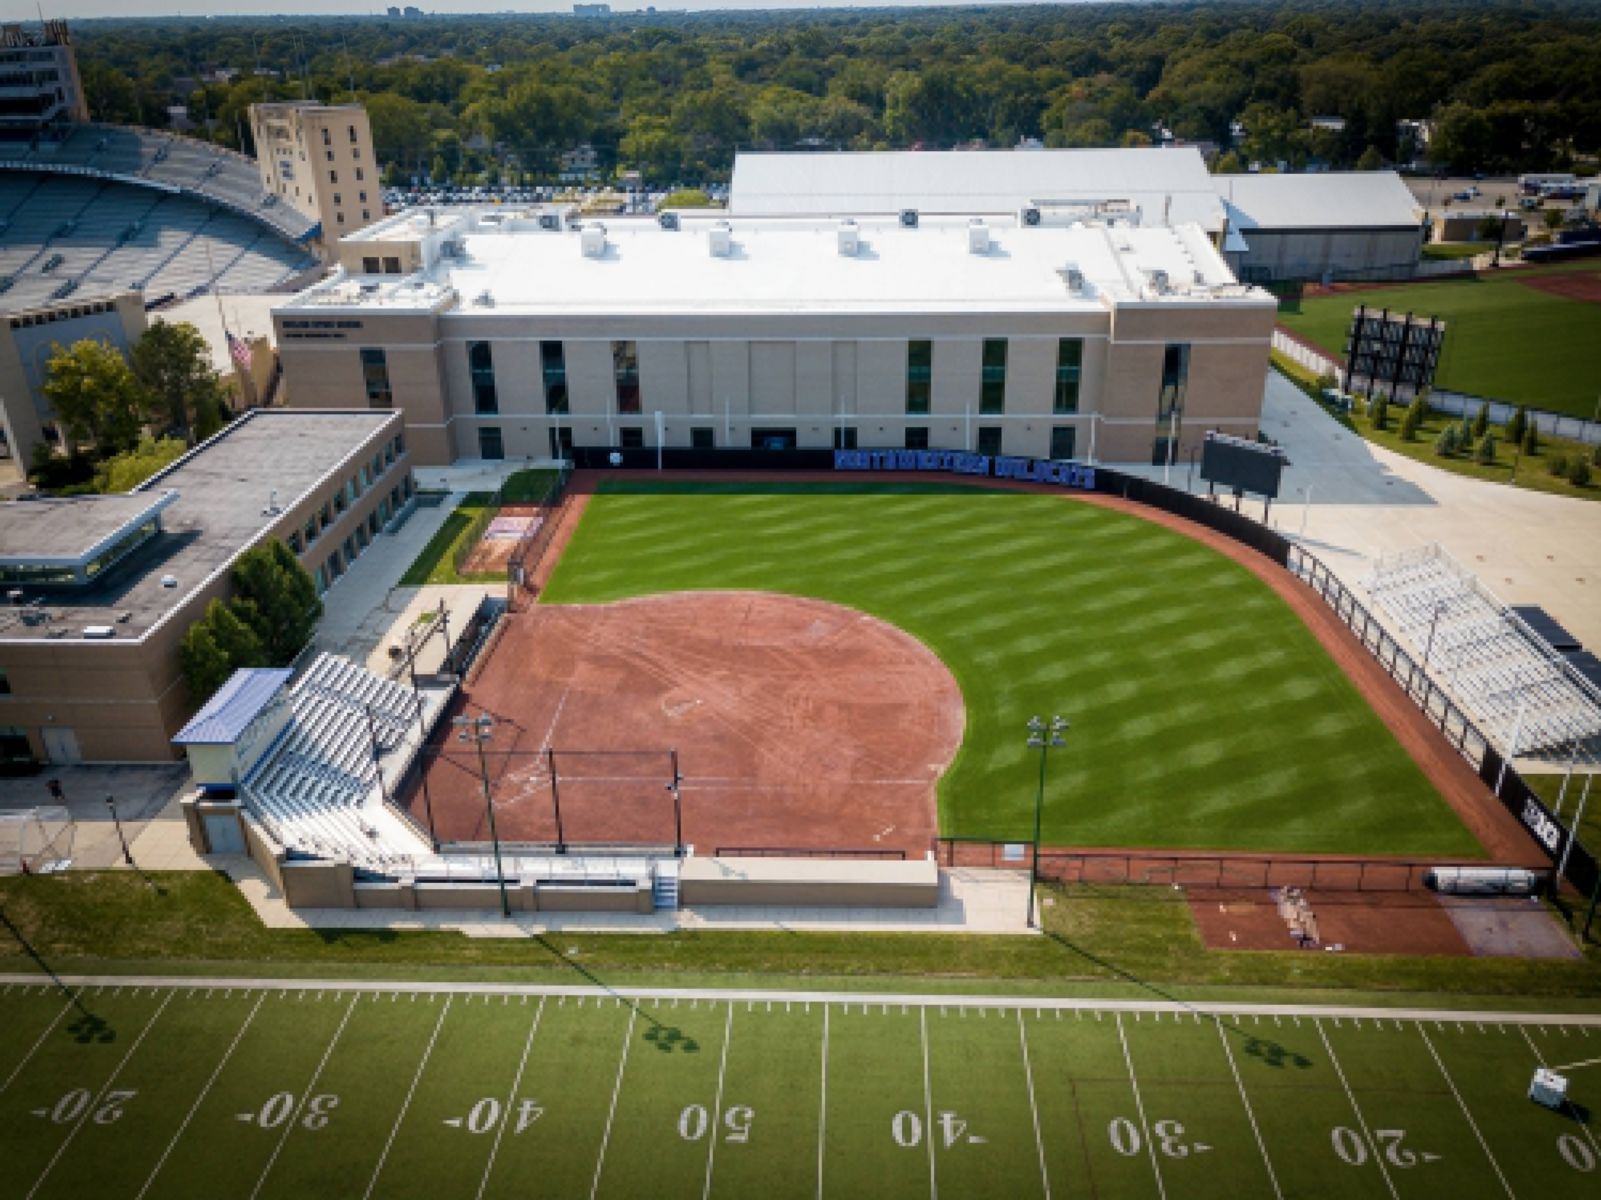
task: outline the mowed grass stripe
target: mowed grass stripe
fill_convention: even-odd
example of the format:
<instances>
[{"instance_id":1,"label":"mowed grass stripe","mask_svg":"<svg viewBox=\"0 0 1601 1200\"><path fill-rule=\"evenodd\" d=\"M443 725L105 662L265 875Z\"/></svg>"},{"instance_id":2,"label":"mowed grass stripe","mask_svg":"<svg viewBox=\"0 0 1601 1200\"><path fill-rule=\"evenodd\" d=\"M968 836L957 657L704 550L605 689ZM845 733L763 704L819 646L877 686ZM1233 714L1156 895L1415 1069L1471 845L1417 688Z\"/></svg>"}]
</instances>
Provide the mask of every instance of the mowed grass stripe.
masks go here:
<instances>
[{"instance_id":1,"label":"mowed grass stripe","mask_svg":"<svg viewBox=\"0 0 1601 1200\"><path fill-rule=\"evenodd\" d=\"M1036 766L1020 733L1027 716L1058 711L1074 722L1067 749L1052 759L1045 807L1044 838L1056 844L1474 856L1483 852L1349 681L1292 612L1250 571L1178 533L1117 512L1053 496L952 489L778 488L742 493L726 485L654 485L624 481L594 497L543 598L550 603L597 603L670 591L748 589L821 598L868 612L921 639L947 664L962 689L968 716L963 747L940 783L941 829L947 835L1008 839L1031 831Z\"/></svg>"},{"instance_id":2,"label":"mowed grass stripe","mask_svg":"<svg viewBox=\"0 0 1601 1200\"><path fill-rule=\"evenodd\" d=\"M922 1132L926 1120L920 1009L904 1010L899 1006L844 1004L830 1008L828 1080L822 1191L824 1196L852 1196L868 1192L879 1200L926 1199L931 1195L930 1163Z\"/></svg>"},{"instance_id":3,"label":"mowed grass stripe","mask_svg":"<svg viewBox=\"0 0 1601 1200\"><path fill-rule=\"evenodd\" d=\"M719 1138L710 1196L733 1200L760 1195L765 1200L804 1200L815 1195L821 1077L820 1060L823 1005L782 1001L736 1003L728 1047Z\"/></svg>"},{"instance_id":4,"label":"mowed grass stripe","mask_svg":"<svg viewBox=\"0 0 1601 1200\"><path fill-rule=\"evenodd\" d=\"M1003 1195L1016 1198L1044 1197L1045 1191L1015 1013L1001 1008L962 1008L925 1011L928 1033L933 1124L925 1133L933 1145L940 1190L947 1196Z\"/></svg>"},{"instance_id":5,"label":"mowed grass stripe","mask_svg":"<svg viewBox=\"0 0 1601 1200\"><path fill-rule=\"evenodd\" d=\"M0 1010L6 1014L5 1038L0 1041L0 1095L6 1091L30 1058L42 1046L56 1026L76 1011L71 1000L56 988L39 986L17 986L0 1001Z\"/></svg>"}]
</instances>

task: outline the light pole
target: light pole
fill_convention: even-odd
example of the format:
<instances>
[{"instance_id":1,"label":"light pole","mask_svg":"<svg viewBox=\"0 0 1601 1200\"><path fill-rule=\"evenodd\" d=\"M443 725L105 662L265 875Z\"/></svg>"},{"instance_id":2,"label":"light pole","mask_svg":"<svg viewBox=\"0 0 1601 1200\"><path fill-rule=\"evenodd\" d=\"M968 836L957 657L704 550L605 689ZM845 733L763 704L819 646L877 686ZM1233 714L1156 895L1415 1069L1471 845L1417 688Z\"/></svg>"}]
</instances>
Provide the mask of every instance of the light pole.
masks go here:
<instances>
[{"instance_id":1,"label":"light pole","mask_svg":"<svg viewBox=\"0 0 1601 1200\"><path fill-rule=\"evenodd\" d=\"M129 867L137 869L122 827L113 796L109 794L105 798L105 802L111 814L122 849L124 860Z\"/></svg>"},{"instance_id":2,"label":"light pole","mask_svg":"<svg viewBox=\"0 0 1601 1200\"><path fill-rule=\"evenodd\" d=\"M1426 672L1431 663L1432 646L1440 617L1454 603L1451 598L1447 597L1436 601L1433 610L1428 637L1427 636L1423 666Z\"/></svg>"},{"instance_id":3,"label":"light pole","mask_svg":"<svg viewBox=\"0 0 1601 1200\"><path fill-rule=\"evenodd\" d=\"M495 819L495 814L484 748L484 743L492 739L494 721L487 713L471 719L465 715L453 718L452 723L457 729L458 740L464 743L471 742L476 746L480 768L480 773L496 866L496 870L503 916L510 918L511 914L505 883L500 844Z\"/></svg>"},{"instance_id":4,"label":"light pole","mask_svg":"<svg viewBox=\"0 0 1601 1200\"><path fill-rule=\"evenodd\" d=\"M1046 777L1048 750L1065 746L1064 734L1070 723L1060 715L1054 715L1048 723L1039 716L1031 717L1027 723L1028 735L1026 745L1031 748L1038 748L1040 752L1039 775L1034 818L1027 921L1030 928L1035 927L1035 896L1038 878L1038 859L1040 850L1042 815Z\"/></svg>"},{"instance_id":5,"label":"light pole","mask_svg":"<svg viewBox=\"0 0 1601 1200\"><path fill-rule=\"evenodd\" d=\"M1298 488L1303 493L1303 515L1300 530L1300 536L1305 537L1313 486L1309 484Z\"/></svg>"}]
</instances>

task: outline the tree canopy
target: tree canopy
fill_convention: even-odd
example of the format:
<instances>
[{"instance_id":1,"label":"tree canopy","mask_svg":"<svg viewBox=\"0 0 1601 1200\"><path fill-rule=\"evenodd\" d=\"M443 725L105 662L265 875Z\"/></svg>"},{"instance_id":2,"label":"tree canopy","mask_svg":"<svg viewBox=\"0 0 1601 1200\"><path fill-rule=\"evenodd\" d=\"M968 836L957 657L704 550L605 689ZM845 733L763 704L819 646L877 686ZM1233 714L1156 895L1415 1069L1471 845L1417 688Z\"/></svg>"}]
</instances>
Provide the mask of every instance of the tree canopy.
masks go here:
<instances>
[{"instance_id":1,"label":"tree canopy","mask_svg":"<svg viewBox=\"0 0 1601 1200\"><path fill-rule=\"evenodd\" d=\"M229 601L213 600L202 617L189 627L180 646L180 666L192 700L203 704L238 668L289 665L309 641L322 611L313 580L284 543L272 539L243 553L231 571L235 594Z\"/></svg>"}]
</instances>

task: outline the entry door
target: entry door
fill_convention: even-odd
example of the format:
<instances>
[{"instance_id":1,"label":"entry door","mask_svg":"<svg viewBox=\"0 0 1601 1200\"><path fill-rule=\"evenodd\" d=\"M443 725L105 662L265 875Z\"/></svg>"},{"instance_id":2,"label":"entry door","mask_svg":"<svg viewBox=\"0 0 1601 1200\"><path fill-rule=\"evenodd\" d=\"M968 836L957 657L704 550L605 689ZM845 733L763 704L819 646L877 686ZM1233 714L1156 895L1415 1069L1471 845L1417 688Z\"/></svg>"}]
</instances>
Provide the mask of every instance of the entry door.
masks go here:
<instances>
[{"instance_id":1,"label":"entry door","mask_svg":"<svg viewBox=\"0 0 1601 1200\"><path fill-rule=\"evenodd\" d=\"M238 817L231 813L206 813L203 818L207 845L213 854L245 854L245 849L243 835Z\"/></svg>"},{"instance_id":2,"label":"entry door","mask_svg":"<svg viewBox=\"0 0 1601 1200\"><path fill-rule=\"evenodd\" d=\"M52 764L75 764L81 762L82 758L74 730L70 728L46 726L41 730L47 758Z\"/></svg>"}]
</instances>

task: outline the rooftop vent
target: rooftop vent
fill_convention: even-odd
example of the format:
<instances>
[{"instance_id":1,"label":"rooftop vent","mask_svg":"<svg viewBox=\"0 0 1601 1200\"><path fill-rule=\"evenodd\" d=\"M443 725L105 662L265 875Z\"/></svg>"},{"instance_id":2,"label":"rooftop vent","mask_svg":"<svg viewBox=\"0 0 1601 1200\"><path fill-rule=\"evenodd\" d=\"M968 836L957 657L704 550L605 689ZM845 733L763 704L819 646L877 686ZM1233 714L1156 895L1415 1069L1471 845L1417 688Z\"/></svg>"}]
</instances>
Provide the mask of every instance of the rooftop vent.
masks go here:
<instances>
[{"instance_id":1,"label":"rooftop vent","mask_svg":"<svg viewBox=\"0 0 1601 1200\"><path fill-rule=\"evenodd\" d=\"M671 231L675 231L680 228L679 215L675 212L668 212L658 213L658 223L661 229Z\"/></svg>"},{"instance_id":2,"label":"rooftop vent","mask_svg":"<svg viewBox=\"0 0 1601 1200\"><path fill-rule=\"evenodd\" d=\"M561 227L561 220L559 214L553 213L540 213L538 222L540 229L546 231L559 231Z\"/></svg>"},{"instance_id":3,"label":"rooftop vent","mask_svg":"<svg viewBox=\"0 0 1601 1200\"><path fill-rule=\"evenodd\" d=\"M179 582L178 578L174 575L170 574L164 574L160 579L160 584L163 589L173 589L177 587Z\"/></svg>"},{"instance_id":4,"label":"rooftop vent","mask_svg":"<svg viewBox=\"0 0 1601 1200\"><path fill-rule=\"evenodd\" d=\"M729 257L732 252L732 229L726 221L720 221L711 228L708 235L710 253L716 257Z\"/></svg>"},{"instance_id":5,"label":"rooftop vent","mask_svg":"<svg viewBox=\"0 0 1601 1200\"><path fill-rule=\"evenodd\" d=\"M476 296L474 302L478 307L492 308L495 304L494 298L492 293L489 289L485 289Z\"/></svg>"},{"instance_id":6,"label":"rooftop vent","mask_svg":"<svg viewBox=\"0 0 1601 1200\"><path fill-rule=\"evenodd\" d=\"M902 209L899 215L899 222L902 227L909 228L916 228L919 223L919 218L918 209Z\"/></svg>"},{"instance_id":7,"label":"rooftop vent","mask_svg":"<svg viewBox=\"0 0 1601 1200\"><path fill-rule=\"evenodd\" d=\"M580 234L582 254L586 257L597 258L604 256L607 244L605 225L597 222L583 226Z\"/></svg>"},{"instance_id":8,"label":"rooftop vent","mask_svg":"<svg viewBox=\"0 0 1601 1200\"><path fill-rule=\"evenodd\" d=\"M1023 208L1020 213L1020 223L1026 227L1039 227L1042 219L1040 209L1032 206Z\"/></svg>"},{"instance_id":9,"label":"rooftop vent","mask_svg":"<svg viewBox=\"0 0 1601 1200\"><path fill-rule=\"evenodd\" d=\"M83 627L82 637L89 639L103 640L113 638L115 634L115 628L111 625L100 624Z\"/></svg>"},{"instance_id":10,"label":"rooftop vent","mask_svg":"<svg viewBox=\"0 0 1601 1200\"><path fill-rule=\"evenodd\" d=\"M860 231L855 221L847 219L842 221L839 225L837 231L838 252L843 256L856 256L860 247Z\"/></svg>"},{"instance_id":11,"label":"rooftop vent","mask_svg":"<svg viewBox=\"0 0 1601 1200\"><path fill-rule=\"evenodd\" d=\"M1076 262L1068 262L1059 272L1062 276L1070 292L1077 294L1083 291L1085 280L1082 271Z\"/></svg>"},{"instance_id":12,"label":"rooftop vent","mask_svg":"<svg viewBox=\"0 0 1601 1200\"><path fill-rule=\"evenodd\" d=\"M1151 269L1146 272L1151 289L1159 293L1166 293L1169 289L1170 278L1168 272L1162 269Z\"/></svg>"},{"instance_id":13,"label":"rooftop vent","mask_svg":"<svg viewBox=\"0 0 1601 1200\"><path fill-rule=\"evenodd\" d=\"M970 222L968 228L968 247L970 252L974 254L984 254L989 251L991 244L989 228L985 221L980 218L973 218Z\"/></svg>"}]
</instances>

